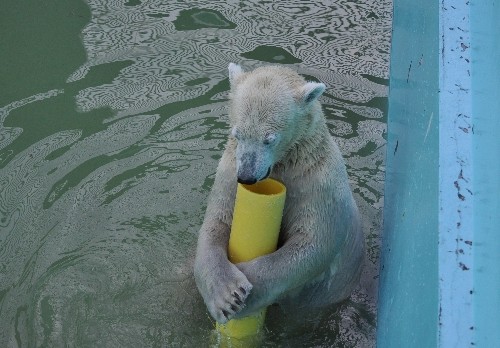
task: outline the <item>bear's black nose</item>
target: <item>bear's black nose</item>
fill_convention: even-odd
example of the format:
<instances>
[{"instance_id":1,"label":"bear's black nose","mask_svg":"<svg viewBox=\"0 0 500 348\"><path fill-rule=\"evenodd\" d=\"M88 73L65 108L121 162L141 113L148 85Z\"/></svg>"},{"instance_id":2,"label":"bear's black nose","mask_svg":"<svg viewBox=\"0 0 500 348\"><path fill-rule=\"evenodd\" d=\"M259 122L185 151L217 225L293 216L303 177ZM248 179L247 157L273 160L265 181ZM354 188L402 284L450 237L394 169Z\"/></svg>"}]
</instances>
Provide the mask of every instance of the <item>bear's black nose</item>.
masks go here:
<instances>
[{"instance_id":1,"label":"bear's black nose","mask_svg":"<svg viewBox=\"0 0 500 348\"><path fill-rule=\"evenodd\" d=\"M238 177L237 179L238 183L250 185L254 184L258 181L254 178L246 178Z\"/></svg>"}]
</instances>

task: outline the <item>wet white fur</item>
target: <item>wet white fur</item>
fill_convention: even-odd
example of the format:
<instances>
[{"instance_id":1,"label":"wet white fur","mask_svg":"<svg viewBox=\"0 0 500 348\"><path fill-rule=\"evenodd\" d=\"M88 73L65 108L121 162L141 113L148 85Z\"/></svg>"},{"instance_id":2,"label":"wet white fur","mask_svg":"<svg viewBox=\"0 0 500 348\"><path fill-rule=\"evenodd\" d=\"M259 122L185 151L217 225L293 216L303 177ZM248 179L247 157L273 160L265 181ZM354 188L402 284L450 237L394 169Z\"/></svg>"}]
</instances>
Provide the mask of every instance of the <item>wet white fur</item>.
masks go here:
<instances>
[{"instance_id":1,"label":"wet white fur","mask_svg":"<svg viewBox=\"0 0 500 348\"><path fill-rule=\"evenodd\" d=\"M340 151L329 133L318 98L325 90L325 84L306 81L291 69L275 66L262 67L246 73L239 65L231 63L228 68L231 87L230 104L230 120L232 132L219 165L199 237L195 265L196 282L211 315L222 323L234 317L241 317L276 302L299 307L322 306L340 301L348 297L358 280L364 258L364 240L358 211L349 184L345 166ZM287 196L280 234L280 248L274 253L235 266L227 260L227 248L238 175L242 171L259 179L265 175L268 168L272 168L270 176L283 182L287 188ZM241 161L243 157L255 159L250 165Z\"/></svg>"}]
</instances>

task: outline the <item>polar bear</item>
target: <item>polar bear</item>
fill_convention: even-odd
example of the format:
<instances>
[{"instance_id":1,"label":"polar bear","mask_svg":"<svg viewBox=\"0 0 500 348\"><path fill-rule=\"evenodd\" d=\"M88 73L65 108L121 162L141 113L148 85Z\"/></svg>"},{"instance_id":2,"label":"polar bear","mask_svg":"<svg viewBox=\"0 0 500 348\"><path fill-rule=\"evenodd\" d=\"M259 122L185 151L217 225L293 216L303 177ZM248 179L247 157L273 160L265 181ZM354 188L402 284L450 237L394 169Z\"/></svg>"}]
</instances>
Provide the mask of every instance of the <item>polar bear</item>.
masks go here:
<instances>
[{"instance_id":1,"label":"polar bear","mask_svg":"<svg viewBox=\"0 0 500 348\"><path fill-rule=\"evenodd\" d=\"M212 317L220 323L246 316L273 303L298 307L319 307L346 299L358 282L363 262L365 244L358 210L350 188L344 162L338 147L330 135L318 98L325 90L325 84L307 81L291 69L278 66L265 66L246 73L239 65L231 63L229 67L230 95L229 119L232 130L218 168L198 240L194 269L196 284ZM270 176L284 183L288 189L280 232L278 250L248 262L233 264L228 261L227 249L237 184L237 182L251 184Z\"/></svg>"}]
</instances>

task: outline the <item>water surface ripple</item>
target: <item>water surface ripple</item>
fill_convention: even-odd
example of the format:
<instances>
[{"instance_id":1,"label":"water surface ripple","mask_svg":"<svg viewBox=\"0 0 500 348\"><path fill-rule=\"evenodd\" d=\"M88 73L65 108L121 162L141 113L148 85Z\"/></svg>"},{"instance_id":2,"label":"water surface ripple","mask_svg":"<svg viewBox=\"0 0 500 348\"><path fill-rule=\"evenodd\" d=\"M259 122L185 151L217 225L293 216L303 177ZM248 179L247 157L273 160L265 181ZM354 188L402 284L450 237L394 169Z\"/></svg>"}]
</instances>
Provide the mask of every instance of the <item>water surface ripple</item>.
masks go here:
<instances>
[{"instance_id":1,"label":"water surface ripple","mask_svg":"<svg viewBox=\"0 0 500 348\"><path fill-rule=\"evenodd\" d=\"M322 101L331 133L335 136L347 161L352 187L362 212L367 244L367 261L360 286L349 300L318 314L310 314L298 320L274 307L269 310L265 346L374 347L378 267L385 152L385 115L392 1L388 0L333 1L147 1L87 0L87 7L77 0L70 0L62 7L34 4L40 21L26 24L21 10L8 16L12 34L22 28L38 38L37 53L21 59L16 45L0 54L0 66L6 67L20 59L10 70L0 106L0 346L5 347L181 347L206 346L215 342L212 323L192 279L192 260L206 201L228 132L227 117L227 63L238 62L248 70L266 64L286 64L308 78L328 84ZM59 36L37 36L40 23L57 18ZM32 84L16 85L17 78L31 63L38 66ZM70 48L80 44L85 56Z\"/></svg>"}]
</instances>

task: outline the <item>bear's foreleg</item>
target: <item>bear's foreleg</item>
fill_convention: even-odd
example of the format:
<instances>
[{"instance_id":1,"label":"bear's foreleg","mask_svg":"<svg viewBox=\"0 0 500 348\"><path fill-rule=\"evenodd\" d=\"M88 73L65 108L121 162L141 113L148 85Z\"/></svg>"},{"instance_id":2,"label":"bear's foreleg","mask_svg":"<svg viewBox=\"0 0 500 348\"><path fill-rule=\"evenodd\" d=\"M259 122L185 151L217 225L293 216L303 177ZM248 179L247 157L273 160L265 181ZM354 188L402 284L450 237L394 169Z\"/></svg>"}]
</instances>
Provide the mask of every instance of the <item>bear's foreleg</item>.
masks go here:
<instances>
[{"instance_id":1,"label":"bear's foreleg","mask_svg":"<svg viewBox=\"0 0 500 348\"><path fill-rule=\"evenodd\" d=\"M233 264L228 261L227 249L237 184L236 177L234 154L234 145L230 142L220 162L210 196L204 221L201 227L198 241L194 271L197 286L212 317L223 324L242 309L253 286L241 271Z\"/></svg>"},{"instance_id":2,"label":"bear's foreleg","mask_svg":"<svg viewBox=\"0 0 500 348\"><path fill-rule=\"evenodd\" d=\"M230 319L245 306L245 302L252 288L252 284L247 279L245 275L234 265L228 261L226 251L227 239L224 234L229 235L229 227L220 221L211 220L203 225L198 244L198 248L195 263L195 277L197 286L212 317L220 323L223 323Z\"/></svg>"},{"instance_id":3,"label":"bear's foreleg","mask_svg":"<svg viewBox=\"0 0 500 348\"><path fill-rule=\"evenodd\" d=\"M253 286L252 291L246 301L246 306L234 317L238 318L246 316L274 303L289 291L302 287L327 270L334 258L333 241L306 233L297 232L279 249L275 252L255 259L251 261L235 265L242 271Z\"/></svg>"}]
</instances>

